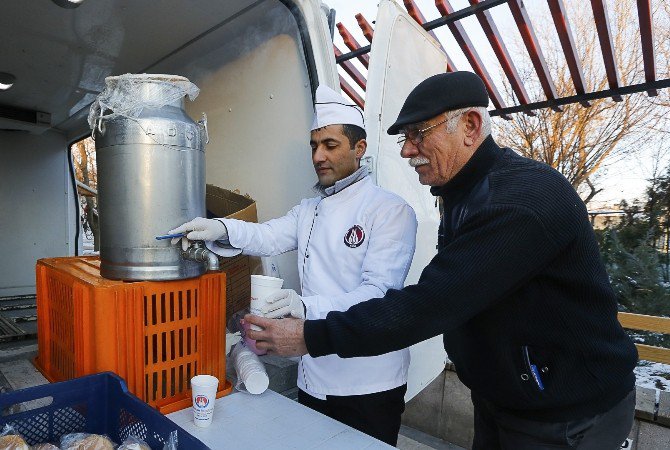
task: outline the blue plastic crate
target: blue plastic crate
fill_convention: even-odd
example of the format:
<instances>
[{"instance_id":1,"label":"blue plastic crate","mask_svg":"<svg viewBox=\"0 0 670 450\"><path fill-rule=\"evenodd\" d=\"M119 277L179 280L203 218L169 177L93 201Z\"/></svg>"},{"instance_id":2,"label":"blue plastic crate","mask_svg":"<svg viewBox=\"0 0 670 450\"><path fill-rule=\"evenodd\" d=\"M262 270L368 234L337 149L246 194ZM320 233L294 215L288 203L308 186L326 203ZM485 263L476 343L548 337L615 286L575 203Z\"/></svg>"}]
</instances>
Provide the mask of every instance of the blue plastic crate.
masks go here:
<instances>
[{"instance_id":1,"label":"blue plastic crate","mask_svg":"<svg viewBox=\"0 0 670 450\"><path fill-rule=\"evenodd\" d=\"M118 375L107 372L57 383L43 385L0 394L0 411L8 412L13 405L27 401L52 398L49 405L26 411L0 416L0 429L9 424L24 437L29 445L45 442L57 442L62 435L74 432L86 432L106 435L119 444L131 434L144 440L153 450L162 450L164 443L168 441L170 434L176 431L179 449L197 450L210 448L129 392L124 381Z\"/></svg>"}]
</instances>

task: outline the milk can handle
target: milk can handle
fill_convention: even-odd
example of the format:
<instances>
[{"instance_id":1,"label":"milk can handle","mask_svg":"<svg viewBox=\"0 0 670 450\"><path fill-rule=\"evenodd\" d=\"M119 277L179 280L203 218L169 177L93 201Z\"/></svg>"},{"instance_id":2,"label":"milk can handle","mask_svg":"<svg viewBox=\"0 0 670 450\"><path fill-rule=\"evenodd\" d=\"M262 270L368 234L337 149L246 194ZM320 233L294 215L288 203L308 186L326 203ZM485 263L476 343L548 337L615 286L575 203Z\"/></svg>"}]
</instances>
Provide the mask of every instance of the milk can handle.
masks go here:
<instances>
[{"instance_id":1,"label":"milk can handle","mask_svg":"<svg viewBox=\"0 0 670 450\"><path fill-rule=\"evenodd\" d=\"M205 144L209 144L209 138L207 122L207 115L203 111L201 119L198 122L199 125L203 126L205 133Z\"/></svg>"}]
</instances>

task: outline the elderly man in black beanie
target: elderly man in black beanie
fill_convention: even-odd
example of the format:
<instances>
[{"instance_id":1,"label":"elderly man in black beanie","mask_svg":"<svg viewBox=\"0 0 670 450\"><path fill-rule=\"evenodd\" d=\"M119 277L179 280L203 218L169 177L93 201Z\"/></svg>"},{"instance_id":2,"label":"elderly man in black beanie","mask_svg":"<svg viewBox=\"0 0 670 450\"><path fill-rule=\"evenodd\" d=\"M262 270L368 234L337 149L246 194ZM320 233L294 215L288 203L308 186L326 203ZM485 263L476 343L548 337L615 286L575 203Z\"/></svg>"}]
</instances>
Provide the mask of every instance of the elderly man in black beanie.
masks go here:
<instances>
[{"instance_id":1,"label":"elderly man in black beanie","mask_svg":"<svg viewBox=\"0 0 670 450\"><path fill-rule=\"evenodd\" d=\"M271 320L247 315L248 321L266 329L252 334L259 347L284 356L308 353L314 357L335 353L343 358L384 354L443 333L444 345L461 381L471 389L475 412L474 449L618 449L629 433L634 417L636 349L617 321L617 305L582 201L567 180L552 168L498 146L490 135L490 121L486 108L489 100L483 82L471 72L457 72L432 76L418 85L409 95L388 134L400 134L401 154L418 173L420 183L431 186L431 192L443 200L444 212L439 231L439 251L423 271L418 283L351 307L347 312L331 312L323 320Z\"/></svg>"}]
</instances>

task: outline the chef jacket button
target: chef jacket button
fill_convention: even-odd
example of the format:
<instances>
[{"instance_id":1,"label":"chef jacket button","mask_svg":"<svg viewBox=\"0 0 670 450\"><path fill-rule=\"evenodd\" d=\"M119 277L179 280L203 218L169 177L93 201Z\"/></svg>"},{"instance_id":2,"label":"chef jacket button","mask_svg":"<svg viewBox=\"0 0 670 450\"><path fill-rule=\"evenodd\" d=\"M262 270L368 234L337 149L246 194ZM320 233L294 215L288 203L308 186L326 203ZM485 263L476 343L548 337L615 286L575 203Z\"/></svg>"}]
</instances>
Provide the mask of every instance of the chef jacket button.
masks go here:
<instances>
[{"instance_id":1,"label":"chef jacket button","mask_svg":"<svg viewBox=\"0 0 670 450\"><path fill-rule=\"evenodd\" d=\"M309 254L304 255L307 257L305 258L309 258Z\"/></svg>"},{"instance_id":2,"label":"chef jacket button","mask_svg":"<svg viewBox=\"0 0 670 450\"><path fill-rule=\"evenodd\" d=\"M522 374L521 375L521 379L524 381L528 381L529 379L529 378L528 374L524 373Z\"/></svg>"}]
</instances>

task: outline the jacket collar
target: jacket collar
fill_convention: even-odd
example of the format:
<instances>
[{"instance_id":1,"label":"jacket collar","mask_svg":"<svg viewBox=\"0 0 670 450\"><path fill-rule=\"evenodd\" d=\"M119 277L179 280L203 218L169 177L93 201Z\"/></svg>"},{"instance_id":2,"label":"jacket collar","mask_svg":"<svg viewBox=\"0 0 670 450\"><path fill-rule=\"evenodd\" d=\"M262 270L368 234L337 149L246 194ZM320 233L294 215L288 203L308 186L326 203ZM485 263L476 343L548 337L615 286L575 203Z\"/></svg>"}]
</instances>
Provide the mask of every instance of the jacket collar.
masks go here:
<instances>
[{"instance_id":1,"label":"jacket collar","mask_svg":"<svg viewBox=\"0 0 670 450\"><path fill-rule=\"evenodd\" d=\"M464 192L468 190L489 173L495 162L502 153L502 149L496 144L490 134L481 144L470 159L452 179L442 186L433 186L430 190L434 196L446 196L460 192Z\"/></svg>"},{"instance_id":2,"label":"jacket collar","mask_svg":"<svg viewBox=\"0 0 670 450\"><path fill-rule=\"evenodd\" d=\"M341 191L355 183L367 177L369 173L369 169L365 164L346 178L336 181L334 185L329 187L324 187L317 183L313 188L314 191L322 197L328 197Z\"/></svg>"}]
</instances>

